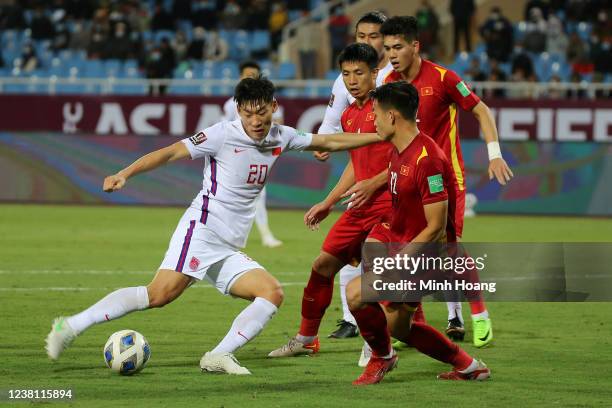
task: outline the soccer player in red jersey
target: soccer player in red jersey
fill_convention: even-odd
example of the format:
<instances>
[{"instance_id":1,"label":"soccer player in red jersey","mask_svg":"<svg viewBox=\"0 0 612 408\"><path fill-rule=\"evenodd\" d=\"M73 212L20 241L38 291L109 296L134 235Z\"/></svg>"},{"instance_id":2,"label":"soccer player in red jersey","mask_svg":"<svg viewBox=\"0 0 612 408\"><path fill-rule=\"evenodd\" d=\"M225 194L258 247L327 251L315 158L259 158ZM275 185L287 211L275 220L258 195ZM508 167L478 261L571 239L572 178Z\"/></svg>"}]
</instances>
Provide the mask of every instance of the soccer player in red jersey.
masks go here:
<instances>
[{"instance_id":1,"label":"soccer player in red jersey","mask_svg":"<svg viewBox=\"0 0 612 408\"><path fill-rule=\"evenodd\" d=\"M269 357L285 357L315 353L319 350L318 333L321 320L332 299L334 277L342 267L348 264L356 265L360 262L362 245L371 228L382 220L390 211L391 197L386 187L387 179L387 168L392 145L387 142L374 143L366 148L353 149L350 153L350 160L337 184L324 201L315 205L305 214L304 221L309 228L315 229L323 219L327 217L334 205L344 197L349 201L349 209L341 215L329 232L323 244L321 252L313 264L311 274L302 298L302 318L299 333L286 344L270 353ZM378 56L376 50L369 45L361 43L348 45L339 56L339 63L345 85L355 100L344 112L341 118L342 127L345 132L360 133L375 133L375 117L369 93L374 89L377 72ZM353 195L353 187L358 184L370 184L372 188L359 189L361 193Z\"/></svg>"},{"instance_id":2,"label":"soccer player in red jersey","mask_svg":"<svg viewBox=\"0 0 612 408\"><path fill-rule=\"evenodd\" d=\"M495 121L487 105L476 96L455 72L420 57L417 22L415 18L410 16L397 16L389 19L381 26L386 54L394 69L385 79L385 83L403 80L415 86L419 93L420 101L417 117L420 129L432 138L443 150L450 162L455 175L458 188L455 228L458 237L462 236L466 189L464 166L459 139L457 106L472 113L478 121L488 149L489 161L489 178L495 177L500 184L505 185L513 175L501 154ZM493 338L491 322L484 301L472 297L470 303L474 333L473 340L475 346L482 347L490 343ZM460 302L448 302L448 320L447 335L452 338L462 340L464 335L463 320Z\"/></svg>"},{"instance_id":3,"label":"soccer player in red jersey","mask_svg":"<svg viewBox=\"0 0 612 408\"><path fill-rule=\"evenodd\" d=\"M392 198L391 222L378 224L371 231L366 242L401 243L453 242L456 238L455 215L457 198L459 191L454 170L442 149L429 137L420 131L416 122L416 114L420 103L417 88L403 81L382 85L373 92L376 127L380 136L393 144L389 167L389 188ZM453 366L453 371L438 375L439 379L460 380L482 380L490 377L490 370L481 362L473 358L437 330L423 322L410 321L418 303L363 303L361 299L361 276L351 281L347 287L347 295L351 312L356 319L362 336L370 346L373 353L363 373L353 384L366 385L380 382L386 373L396 366L398 358L390 344L390 335L413 346L422 353ZM411 245L401 248L398 253L409 253Z\"/></svg>"}]
</instances>

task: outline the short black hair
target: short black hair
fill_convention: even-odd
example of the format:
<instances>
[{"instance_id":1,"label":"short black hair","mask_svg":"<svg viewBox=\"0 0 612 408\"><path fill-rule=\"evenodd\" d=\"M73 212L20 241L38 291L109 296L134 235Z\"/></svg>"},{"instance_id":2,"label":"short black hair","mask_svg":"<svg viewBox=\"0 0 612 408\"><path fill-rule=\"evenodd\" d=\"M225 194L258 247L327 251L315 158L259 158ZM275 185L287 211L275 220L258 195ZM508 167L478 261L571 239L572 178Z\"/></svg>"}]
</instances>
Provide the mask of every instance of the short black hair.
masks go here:
<instances>
[{"instance_id":1,"label":"short black hair","mask_svg":"<svg viewBox=\"0 0 612 408\"><path fill-rule=\"evenodd\" d=\"M261 68L260 66L257 62L250 60L240 63L239 68L240 75L246 68L252 68L256 69L261 72Z\"/></svg>"},{"instance_id":2,"label":"short black hair","mask_svg":"<svg viewBox=\"0 0 612 408\"><path fill-rule=\"evenodd\" d=\"M406 120L416 121L416 119L419 103L419 97L418 92L414 86L404 81L398 81L382 85L370 93L371 98L375 100L382 108L386 110L393 109L397 110Z\"/></svg>"},{"instance_id":3,"label":"short black hair","mask_svg":"<svg viewBox=\"0 0 612 408\"><path fill-rule=\"evenodd\" d=\"M247 105L264 105L272 102L274 99L275 88L272 82L268 79L260 75L258 78L246 78L240 81L235 88L234 97L237 106L241 107Z\"/></svg>"},{"instance_id":4,"label":"short black hair","mask_svg":"<svg viewBox=\"0 0 612 408\"><path fill-rule=\"evenodd\" d=\"M358 24L366 23L382 25L386 22L388 18L383 12L379 11L373 11L365 14L358 20L355 26L356 27L360 25Z\"/></svg>"},{"instance_id":5,"label":"short black hair","mask_svg":"<svg viewBox=\"0 0 612 408\"><path fill-rule=\"evenodd\" d=\"M363 43L353 43L344 48L338 57L338 64L341 69L344 62L365 62L368 67L372 70L376 68L378 64L378 55L375 49L370 45Z\"/></svg>"},{"instance_id":6,"label":"short black hair","mask_svg":"<svg viewBox=\"0 0 612 408\"><path fill-rule=\"evenodd\" d=\"M417 19L412 16L396 16L388 19L381 27L381 33L383 36L402 35L407 42L418 40L418 28Z\"/></svg>"}]
</instances>

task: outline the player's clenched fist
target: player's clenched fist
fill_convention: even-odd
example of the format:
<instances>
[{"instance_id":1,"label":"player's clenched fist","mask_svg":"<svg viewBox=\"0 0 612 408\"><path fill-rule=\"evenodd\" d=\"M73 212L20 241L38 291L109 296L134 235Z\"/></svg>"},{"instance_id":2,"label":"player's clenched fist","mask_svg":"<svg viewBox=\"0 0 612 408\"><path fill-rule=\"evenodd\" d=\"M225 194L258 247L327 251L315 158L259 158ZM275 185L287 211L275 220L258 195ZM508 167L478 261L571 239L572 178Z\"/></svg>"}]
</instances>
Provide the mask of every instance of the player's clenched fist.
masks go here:
<instances>
[{"instance_id":1,"label":"player's clenched fist","mask_svg":"<svg viewBox=\"0 0 612 408\"><path fill-rule=\"evenodd\" d=\"M125 177L124 177L117 174L106 177L104 180L103 187L103 191L110 193L116 191L120 189L125 185L126 181Z\"/></svg>"}]
</instances>

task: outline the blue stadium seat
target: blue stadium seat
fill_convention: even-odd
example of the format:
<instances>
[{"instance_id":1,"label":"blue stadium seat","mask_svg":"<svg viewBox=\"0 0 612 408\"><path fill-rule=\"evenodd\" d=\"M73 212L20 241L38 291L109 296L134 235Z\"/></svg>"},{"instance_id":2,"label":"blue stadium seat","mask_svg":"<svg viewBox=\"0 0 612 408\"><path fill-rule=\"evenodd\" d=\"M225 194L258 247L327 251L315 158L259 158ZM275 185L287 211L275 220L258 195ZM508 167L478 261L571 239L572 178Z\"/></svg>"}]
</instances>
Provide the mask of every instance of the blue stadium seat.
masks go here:
<instances>
[{"instance_id":1,"label":"blue stadium seat","mask_svg":"<svg viewBox=\"0 0 612 408\"><path fill-rule=\"evenodd\" d=\"M22 94L27 92L27 85L25 84L4 84L2 90L3 88L3 93L9 93Z\"/></svg>"},{"instance_id":2,"label":"blue stadium seat","mask_svg":"<svg viewBox=\"0 0 612 408\"><path fill-rule=\"evenodd\" d=\"M84 72L82 72L81 76L87 78L105 78L106 74L102 60L86 60L84 67Z\"/></svg>"},{"instance_id":3,"label":"blue stadium seat","mask_svg":"<svg viewBox=\"0 0 612 408\"><path fill-rule=\"evenodd\" d=\"M270 33L266 30L256 30L252 32L251 45L251 51L258 51L268 49L270 46Z\"/></svg>"},{"instance_id":4,"label":"blue stadium seat","mask_svg":"<svg viewBox=\"0 0 612 408\"><path fill-rule=\"evenodd\" d=\"M160 43L163 38L167 38L170 42L174 39L175 33L174 31L168 30L160 30L156 32L154 32L154 40L156 43Z\"/></svg>"},{"instance_id":5,"label":"blue stadium seat","mask_svg":"<svg viewBox=\"0 0 612 408\"><path fill-rule=\"evenodd\" d=\"M258 62L261 68L262 74L268 78L272 78L276 77L276 69L273 63L269 60L262 60Z\"/></svg>"},{"instance_id":6,"label":"blue stadium seat","mask_svg":"<svg viewBox=\"0 0 612 408\"><path fill-rule=\"evenodd\" d=\"M58 83L56 86L56 93L61 94L82 94L86 92L86 88L85 85L81 84L74 84Z\"/></svg>"},{"instance_id":7,"label":"blue stadium seat","mask_svg":"<svg viewBox=\"0 0 612 408\"><path fill-rule=\"evenodd\" d=\"M577 24L576 30L580 38L585 42L589 42L592 30L592 25L589 23L585 22L581 22Z\"/></svg>"},{"instance_id":8,"label":"blue stadium seat","mask_svg":"<svg viewBox=\"0 0 612 408\"><path fill-rule=\"evenodd\" d=\"M290 62L284 62L279 65L278 74L277 73L277 78L283 80L294 79L296 76L296 69L295 64L294 64Z\"/></svg>"},{"instance_id":9,"label":"blue stadium seat","mask_svg":"<svg viewBox=\"0 0 612 408\"><path fill-rule=\"evenodd\" d=\"M336 80L340 74L340 70L328 70L325 75L325 79L330 80Z\"/></svg>"},{"instance_id":10,"label":"blue stadium seat","mask_svg":"<svg viewBox=\"0 0 612 408\"><path fill-rule=\"evenodd\" d=\"M182 85L182 86L171 84L168 89L168 94L179 95L198 95L202 93L200 87L198 86L186 86Z\"/></svg>"},{"instance_id":11,"label":"blue stadium seat","mask_svg":"<svg viewBox=\"0 0 612 408\"><path fill-rule=\"evenodd\" d=\"M120 85L114 85L112 89L112 94L123 95L145 95L148 93L148 89L146 85L132 84L126 85L122 84Z\"/></svg>"},{"instance_id":12,"label":"blue stadium seat","mask_svg":"<svg viewBox=\"0 0 612 408\"><path fill-rule=\"evenodd\" d=\"M124 72L123 67L122 61L117 59L111 59L103 61L104 72L106 77L122 77Z\"/></svg>"},{"instance_id":13,"label":"blue stadium seat","mask_svg":"<svg viewBox=\"0 0 612 408\"><path fill-rule=\"evenodd\" d=\"M221 62L219 66L220 76L218 76L218 78L227 79L237 79L239 76L239 72L237 64L233 62L225 61L226 62Z\"/></svg>"}]
</instances>

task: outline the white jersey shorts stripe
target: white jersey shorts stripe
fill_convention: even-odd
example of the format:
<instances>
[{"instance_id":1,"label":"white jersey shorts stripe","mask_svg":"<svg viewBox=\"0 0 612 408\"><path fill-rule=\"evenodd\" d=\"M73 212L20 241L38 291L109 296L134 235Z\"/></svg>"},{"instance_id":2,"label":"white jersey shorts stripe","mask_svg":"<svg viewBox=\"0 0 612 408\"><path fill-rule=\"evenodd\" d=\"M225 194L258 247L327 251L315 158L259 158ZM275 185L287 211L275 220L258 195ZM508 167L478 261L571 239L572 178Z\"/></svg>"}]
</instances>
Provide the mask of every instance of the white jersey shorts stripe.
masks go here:
<instances>
[{"instance_id":1,"label":"white jersey shorts stripe","mask_svg":"<svg viewBox=\"0 0 612 408\"><path fill-rule=\"evenodd\" d=\"M177 265L175 271L182 272L191 241L192 236L196 221L194 220L190 220L189 227L186 234L184 239L182 248Z\"/></svg>"}]
</instances>

